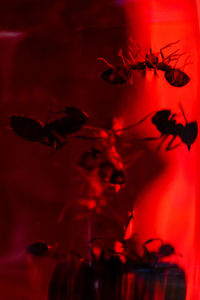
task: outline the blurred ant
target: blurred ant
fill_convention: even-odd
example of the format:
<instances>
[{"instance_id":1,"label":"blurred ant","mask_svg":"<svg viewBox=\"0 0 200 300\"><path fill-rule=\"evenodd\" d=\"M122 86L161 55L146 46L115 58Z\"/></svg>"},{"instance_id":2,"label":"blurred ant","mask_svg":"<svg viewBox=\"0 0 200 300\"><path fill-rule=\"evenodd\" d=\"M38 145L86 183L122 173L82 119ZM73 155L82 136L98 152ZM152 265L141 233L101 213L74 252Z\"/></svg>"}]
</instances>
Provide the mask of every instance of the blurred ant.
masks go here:
<instances>
[{"instance_id":1,"label":"blurred ant","mask_svg":"<svg viewBox=\"0 0 200 300\"><path fill-rule=\"evenodd\" d=\"M32 118L27 117L18 115L12 115L10 118L11 129L19 136L29 141L35 142L39 142L45 145L52 147L56 150L63 147L66 143L66 135L72 134L75 132L79 131L86 121L87 119L87 115L79 109L75 107L66 107L64 111L56 112L55 114L59 113L63 113L67 116L62 117L51 122L47 122L45 124ZM60 138L65 138L64 142L61 141Z\"/></svg>"},{"instance_id":2,"label":"blurred ant","mask_svg":"<svg viewBox=\"0 0 200 300\"><path fill-rule=\"evenodd\" d=\"M168 243L164 243L162 239L158 238L154 238L156 239L150 239L144 242L142 246L143 250L143 254L139 255L135 250L131 249L130 250L130 254L134 254L132 255L137 258L138 265L134 265L138 267L145 266L153 266L162 260L173 255L177 255L182 257L182 255L178 253L175 252L175 248L170 244ZM121 251L119 252L115 252L114 250L110 249L109 250L116 254L122 255L126 257L127 255L127 240L118 241L121 243ZM159 241L161 245L159 246L157 251L150 251L147 246L147 245L152 243L156 241Z\"/></svg>"},{"instance_id":3,"label":"blurred ant","mask_svg":"<svg viewBox=\"0 0 200 300\"><path fill-rule=\"evenodd\" d=\"M26 251L28 254L34 257L42 258L43 257L49 257L53 259L61 259L61 260L66 258L66 255L64 254L60 254L56 252L55 253L55 249L57 245L52 246L44 242L36 242L32 244L31 243L28 247L27 245Z\"/></svg>"},{"instance_id":4,"label":"blurred ant","mask_svg":"<svg viewBox=\"0 0 200 300\"><path fill-rule=\"evenodd\" d=\"M143 252L144 250L142 257L140 257L140 260L144 263L150 264L154 264L158 262L159 260L176 254L175 251L174 247L170 244L168 243L163 243L162 239L158 239L160 238L156 239L150 239L143 243L142 248L143 246ZM147 245L155 241L160 241L161 244L158 250L159 251L149 251L147 247ZM135 254L135 253L132 249L132 253ZM179 255L178 253L177 255ZM138 257L138 254L137 255Z\"/></svg>"},{"instance_id":5,"label":"blurred ant","mask_svg":"<svg viewBox=\"0 0 200 300\"><path fill-rule=\"evenodd\" d=\"M42 242L35 242L37 243L30 244L26 249L26 251L30 254L34 256L40 257L44 257L49 256L50 252L50 249L53 248L46 243Z\"/></svg>"},{"instance_id":6,"label":"blurred ant","mask_svg":"<svg viewBox=\"0 0 200 300\"><path fill-rule=\"evenodd\" d=\"M146 72L146 69L154 70L154 74L157 75L157 70L165 72L165 77L169 84L175 87L181 87L187 84L190 80L189 76L181 70L171 66L170 64L172 61L176 61L176 64L182 54L178 54L179 49L176 50L169 54L168 56L164 57L163 50L179 42L180 41L176 41L165 46L161 48L158 54L152 52L152 50L150 47L149 53L147 53L142 61L138 61L138 52L140 52L140 48L137 52L134 48L129 46L128 51L128 57L124 57L122 50L120 50L118 55L122 58L123 66L114 66L106 61L104 58L98 58L98 60L104 61L110 68L102 73L101 76L102 79L110 83L115 85L127 83L133 84L133 72L134 70ZM161 55L161 60L159 59ZM185 63L184 67L186 65L186 61Z\"/></svg>"}]
</instances>

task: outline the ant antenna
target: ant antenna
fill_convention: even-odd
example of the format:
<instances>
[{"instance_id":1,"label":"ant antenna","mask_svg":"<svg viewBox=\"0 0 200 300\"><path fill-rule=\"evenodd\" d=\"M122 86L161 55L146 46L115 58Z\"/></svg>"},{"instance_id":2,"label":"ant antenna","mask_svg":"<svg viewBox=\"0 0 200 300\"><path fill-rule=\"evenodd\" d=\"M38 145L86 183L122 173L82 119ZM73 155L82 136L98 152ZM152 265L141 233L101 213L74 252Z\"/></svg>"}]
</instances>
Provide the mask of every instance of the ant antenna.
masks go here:
<instances>
[{"instance_id":1,"label":"ant antenna","mask_svg":"<svg viewBox=\"0 0 200 300\"><path fill-rule=\"evenodd\" d=\"M189 56L191 55L187 56L185 60L184 65L179 68L180 70L181 68L183 72L185 67L186 66L194 63L191 61L188 62L188 61L191 56Z\"/></svg>"},{"instance_id":2,"label":"ant antenna","mask_svg":"<svg viewBox=\"0 0 200 300\"><path fill-rule=\"evenodd\" d=\"M139 121L127 127L120 129L116 130L115 133L125 131L130 129L142 123L143 122L150 116L154 113L156 112L152 112L150 113L143 118Z\"/></svg>"},{"instance_id":3,"label":"ant antenna","mask_svg":"<svg viewBox=\"0 0 200 300\"><path fill-rule=\"evenodd\" d=\"M184 112L183 108L180 102L179 105L183 116L186 122L186 124L188 124L185 113Z\"/></svg>"}]
</instances>

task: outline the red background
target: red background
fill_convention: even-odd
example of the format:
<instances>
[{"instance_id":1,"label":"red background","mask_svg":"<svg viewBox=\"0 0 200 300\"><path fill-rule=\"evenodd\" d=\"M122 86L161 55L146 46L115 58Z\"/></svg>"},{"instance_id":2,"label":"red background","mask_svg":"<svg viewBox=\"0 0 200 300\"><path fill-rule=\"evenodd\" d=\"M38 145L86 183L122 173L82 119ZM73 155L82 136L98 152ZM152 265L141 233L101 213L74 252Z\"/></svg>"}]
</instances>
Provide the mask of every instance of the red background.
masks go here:
<instances>
[{"instance_id":1,"label":"red background","mask_svg":"<svg viewBox=\"0 0 200 300\"><path fill-rule=\"evenodd\" d=\"M7 128L9 124L9 116L16 113L34 117L43 121L47 119L49 101L54 98L56 108L61 109L67 105L79 106L90 115L92 124L99 127L110 128L114 117L120 117L125 127L152 111L167 108L179 113L178 103L182 102L188 121L198 119L199 77L199 63L198 59L199 43L198 7L195 1L187 0L157 1L115 1L108 0L84 1L28 1L10 0L0 2L0 105L1 159L0 260L0 288L2 300L44 299L54 262L48 260L38 264L42 279L33 280L33 265L28 264L25 252L26 245L39 240L58 245L59 251L64 252L73 249L85 255L87 238L87 217L77 218L82 215L83 210L78 201L81 178L76 166L81 154L90 145L86 142L70 140L66 147L52 155L47 147L22 140ZM127 171L127 185L117 194L111 197L102 213L92 218L93 235L104 235L110 244L123 235L123 226L127 220L127 211L133 207L136 212L135 229L139 245L148 238L159 237L175 246L176 251L183 254L180 264L184 266L188 280L188 299L198 299L199 271L198 255L199 245L199 197L198 182L199 178L198 139L189 153L184 145L171 152L166 152L163 147L159 154L155 154L156 142L138 143L134 142L134 136L151 136L157 134L149 120L136 129L131 137L125 135L125 140L132 144L125 156L137 150L142 150L143 154ZM190 55L193 64L186 66L185 71L191 78L190 84L182 88L174 88L168 84L160 72L158 78L149 72L145 78L135 73L133 86L112 86L100 79L100 74L105 68L104 64L97 61L97 57L104 57L114 64L121 63L117 54L120 48L126 49L130 36L139 43L144 51L148 51L150 47L156 52L166 44L178 40L180 51ZM57 222L61 209L67 204L65 217L61 223ZM32 284L27 275L32 272ZM184 58L179 64L184 64Z\"/></svg>"}]
</instances>

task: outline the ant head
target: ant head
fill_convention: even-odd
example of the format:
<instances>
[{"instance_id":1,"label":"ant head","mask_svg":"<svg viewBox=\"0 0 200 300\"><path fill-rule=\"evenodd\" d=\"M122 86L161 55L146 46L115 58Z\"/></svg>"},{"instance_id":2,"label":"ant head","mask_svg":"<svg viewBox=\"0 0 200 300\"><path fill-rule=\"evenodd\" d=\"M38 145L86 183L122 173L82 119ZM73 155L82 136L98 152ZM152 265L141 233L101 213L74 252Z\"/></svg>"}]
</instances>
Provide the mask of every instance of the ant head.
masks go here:
<instances>
[{"instance_id":1,"label":"ant head","mask_svg":"<svg viewBox=\"0 0 200 300\"><path fill-rule=\"evenodd\" d=\"M182 141L187 145L189 152L192 144L193 144L197 137L198 131L198 126L196 121L192 122L191 122L185 125L184 129L181 136Z\"/></svg>"},{"instance_id":2,"label":"ant head","mask_svg":"<svg viewBox=\"0 0 200 300\"><path fill-rule=\"evenodd\" d=\"M161 257L165 257L175 254L175 250L173 246L170 244L163 244L159 249L159 255L160 253Z\"/></svg>"},{"instance_id":3,"label":"ant head","mask_svg":"<svg viewBox=\"0 0 200 300\"><path fill-rule=\"evenodd\" d=\"M157 124L163 121L168 121L169 118L171 114L171 111L166 109L162 110L161 110L157 112L156 113L152 118L152 123L156 125Z\"/></svg>"}]
</instances>

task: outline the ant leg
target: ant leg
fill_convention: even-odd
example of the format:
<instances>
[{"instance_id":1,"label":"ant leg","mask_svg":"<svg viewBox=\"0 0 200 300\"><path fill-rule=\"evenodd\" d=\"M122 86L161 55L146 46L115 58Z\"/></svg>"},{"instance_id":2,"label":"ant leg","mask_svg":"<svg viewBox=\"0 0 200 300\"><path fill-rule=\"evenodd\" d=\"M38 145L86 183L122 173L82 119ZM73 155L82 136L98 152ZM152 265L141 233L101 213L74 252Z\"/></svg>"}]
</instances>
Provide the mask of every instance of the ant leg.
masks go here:
<instances>
[{"instance_id":1,"label":"ant leg","mask_svg":"<svg viewBox=\"0 0 200 300\"><path fill-rule=\"evenodd\" d=\"M107 140L107 138L101 137L90 136L86 136L76 135L77 136L72 136L79 139L82 139L85 140L83 139L88 140Z\"/></svg>"},{"instance_id":2,"label":"ant leg","mask_svg":"<svg viewBox=\"0 0 200 300\"><path fill-rule=\"evenodd\" d=\"M164 61L164 55L161 47L160 52L160 54L162 58L162 61Z\"/></svg>"},{"instance_id":3,"label":"ant leg","mask_svg":"<svg viewBox=\"0 0 200 300\"><path fill-rule=\"evenodd\" d=\"M146 244L147 244L151 241L145 241L147 242L143 243L142 248L143 246L143 250L145 254L149 254L150 253L146 246Z\"/></svg>"},{"instance_id":4,"label":"ant leg","mask_svg":"<svg viewBox=\"0 0 200 300\"><path fill-rule=\"evenodd\" d=\"M144 151L137 151L137 152L131 155L127 158L126 159L124 162L124 169L127 169L128 168L138 160L136 159L138 159L142 156L143 152Z\"/></svg>"},{"instance_id":5,"label":"ant leg","mask_svg":"<svg viewBox=\"0 0 200 300\"><path fill-rule=\"evenodd\" d=\"M159 144L156 150L156 153L158 153L161 147L164 142L168 137L169 136L164 136L160 143Z\"/></svg>"},{"instance_id":6,"label":"ant leg","mask_svg":"<svg viewBox=\"0 0 200 300\"><path fill-rule=\"evenodd\" d=\"M48 107L49 105L47 118L45 124L49 124L48 123L52 114L54 114L52 110L52 107L55 102L56 101L52 98L48 105Z\"/></svg>"},{"instance_id":7,"label":"ant leg","mask_svg":"<svg viewBox=\"0 0 200 300\"><path fill-rule=\"evenodd\" d=\"M154 70L154 74L156 77L160 77L159 76L157 72L157 68L155 66Z\"/></svg>"},{"instance_id":8,"label":"ant leg","mask_svg":"<svg viewBox=\"0 0 200 300\"><path fill-rule=\"evenodd\" d=\"M134 82L133 77L133 72L130 72L130 76L129 81L130 85L133 85Z\"/></svg>"},{"instance_id":9,"label":"ant leg","mask_svg":"<svg viewBox=\"0 0 200 300\"><path fill-rule=\"evenodd\" d=\"M126 58L125 60L125 58L123 54L123 52L121 48L118 53L118 55L122 60L123 63L126 68L127 64L128 63L126 62L131 63L129 62L128 61ZM125 61L127 60L127 61L128 62Z\"/></svg>"},{"instance_id":10,"label":"ant leg","mask_svg":"<svg viewBox=\"0 0 200 300\"><path fill-rule=\"evenodd\" d=\"M177 54L177 52L181 49L178 49L174 51L166 57L165 56L164 61L169 60L170 62L172 58L176 58L177 56L177 59L184 54Z\"/></svg>"},{"instance_id":11,"label":"ant leg","mask_svg":"<svg viewBox=\"0 0 200 300\"><path fill-rule=\"evenodd\" d=\"M175 144L177 145L172 146L172 144L176 138L176 136L174 136L169 143L166 148L166 151L170 151L180 146L181 143Z\"/></svg>"},{"instance_id":12,"label":"ant leg","mask_svg":"<svg viewBox=\"0 0 200 300\"><path fill-rule=\"evenodd\" d=\"M50 132L47 137L51 146L55 149L54 150L61 148L63 145L63 144L59 139L57 136Z\"/></svg>"},{"instance_id":13,"label":"ant leg","mask_svg":"<svg viewBox=\"0 0 200 300\"><path fill-rule=\"evenodd\" d=\"M136 256L139 261L142 261L142 258L135 250L131 249L131 253L135 256Z\"/></svg>"},{"instance_id":14,"label":"ant leg","mask_svg":"<svg viewBox=\"0 0 200 300\"><path fill-rule=\"evenodd\" d=\"M52 146L50 142L40 141L39 141L41 144L46 145L52 147Z\"/></svg>"},{"instance_id":15,"label":"ant leg","mask_svg":"<svg viewBox=\"0 0 200 300\"><path fill-rule=\"evenodd\" d=\"M140 139L136 139L138 140L143 141L150 141L157 140L163 137L161 136L157 137L148 137Z\"/></svg>"}]
</instances>

